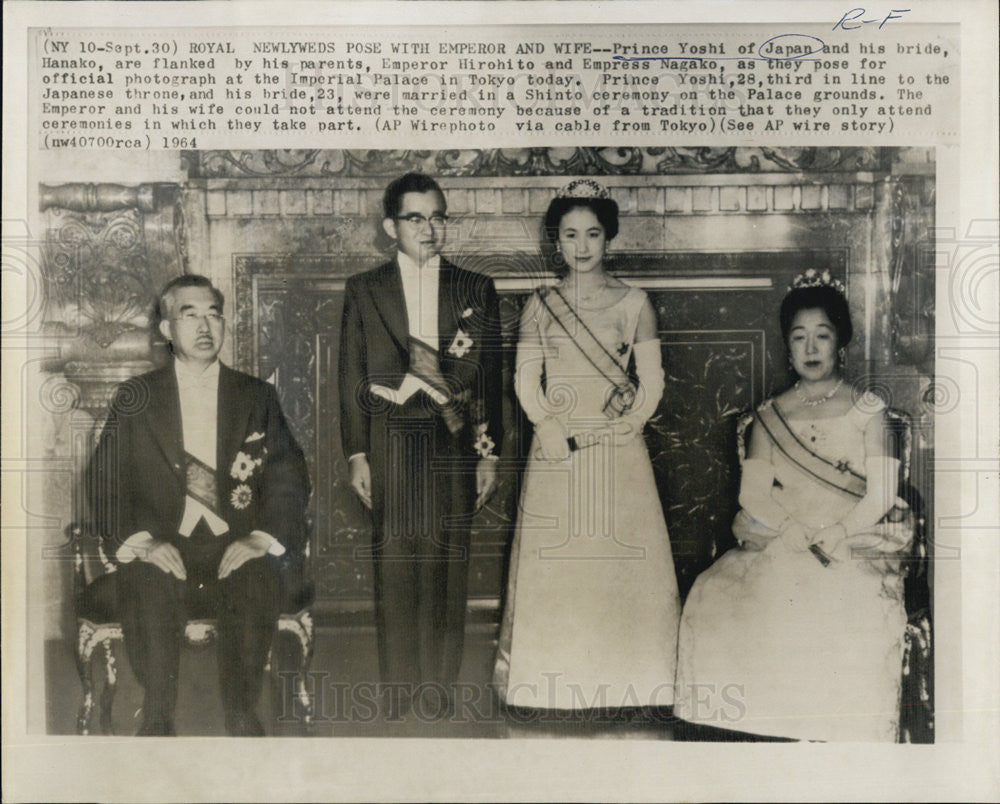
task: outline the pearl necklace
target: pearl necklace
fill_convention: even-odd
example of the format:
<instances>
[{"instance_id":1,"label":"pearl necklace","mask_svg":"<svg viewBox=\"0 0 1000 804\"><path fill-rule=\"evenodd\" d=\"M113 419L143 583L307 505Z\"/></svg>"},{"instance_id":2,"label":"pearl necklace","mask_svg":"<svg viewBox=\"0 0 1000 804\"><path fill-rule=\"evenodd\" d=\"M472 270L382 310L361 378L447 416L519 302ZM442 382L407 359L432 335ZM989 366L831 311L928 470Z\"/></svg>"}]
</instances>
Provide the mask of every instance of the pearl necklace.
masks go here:
<instances>
[{"instance_id":1,"label":"pearl necklace","mask_svg":"<svg viewBox=\"0 0 1000 804\"><path fill-rule=\"evenodd\" d=\"M802 404L808 407L815 407L823 404L834 396L843 384L843 378L841 377L831 390L824 395L817 398L810 398L806 396L801 387L801 379L795 383L794 388L796 395Z\"/></svg>"}]
</instances>

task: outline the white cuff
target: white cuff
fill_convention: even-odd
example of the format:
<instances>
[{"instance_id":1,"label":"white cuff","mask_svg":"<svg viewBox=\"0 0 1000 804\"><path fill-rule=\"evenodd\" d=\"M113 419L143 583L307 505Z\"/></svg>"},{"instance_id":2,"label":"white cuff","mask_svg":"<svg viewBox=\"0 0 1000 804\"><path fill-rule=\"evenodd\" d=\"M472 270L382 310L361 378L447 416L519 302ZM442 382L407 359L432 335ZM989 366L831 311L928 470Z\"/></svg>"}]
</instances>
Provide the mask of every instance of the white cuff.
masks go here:
<instances>
[{"instance_id":1,"label":"white cuff","mask_svg":"<svg viewBox=\"0 0 1000 804\"><path fill-rule=\"evenodd\" d=\"M275 557L279 557L285 554L286 550L284 546L273 536L260 530L251 531L251 536L258 536L270 541L269 545L267 549L267 553Z\"/></svg>"},{"instance_id":2,"label":"white cuff","mask_svg":"<svg viewBox=\"0 0 1000 804\"><path fill-rule=\"evenodd\" d=\"M150 549L156 541L150 532L146 531L140 531L128 537L125 541L118 549L115 554L117 561L122 564L129 563Z\"/></svg>"}]
</instances>

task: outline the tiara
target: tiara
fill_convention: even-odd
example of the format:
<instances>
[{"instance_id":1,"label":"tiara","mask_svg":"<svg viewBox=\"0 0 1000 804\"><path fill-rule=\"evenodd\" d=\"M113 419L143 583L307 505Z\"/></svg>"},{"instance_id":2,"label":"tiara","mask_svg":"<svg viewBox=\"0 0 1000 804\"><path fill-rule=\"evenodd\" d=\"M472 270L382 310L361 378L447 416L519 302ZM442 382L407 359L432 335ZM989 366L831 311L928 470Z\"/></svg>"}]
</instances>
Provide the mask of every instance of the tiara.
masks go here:
<instances>
[{"instance_id":1,"label":"tiara","mask_svg":"<svg viewBox=\"0 0 1000 804\"><path fill-rule=\"evenodd\" d=\"M593 180L589 179L578 179L571 182L559 190L556 195L556 198L575 198L586 199L590 198L601 199L610 199L610 195L607 189Z\"/></svg>"},{"instance_id":2,"label":"tiara","mask_svg":"<svg viewBox=\"0 0 1000 804\"><path fill-rule=\"evenodd\" d=\"M809 269L794 278L791 285L788 288L789 291L802 288L821 287L831 287L837 291L842 295L846 295L846 288L844 284L832 276L828 269L819 272L814 269Z\"/></svg>"}]
</instances>

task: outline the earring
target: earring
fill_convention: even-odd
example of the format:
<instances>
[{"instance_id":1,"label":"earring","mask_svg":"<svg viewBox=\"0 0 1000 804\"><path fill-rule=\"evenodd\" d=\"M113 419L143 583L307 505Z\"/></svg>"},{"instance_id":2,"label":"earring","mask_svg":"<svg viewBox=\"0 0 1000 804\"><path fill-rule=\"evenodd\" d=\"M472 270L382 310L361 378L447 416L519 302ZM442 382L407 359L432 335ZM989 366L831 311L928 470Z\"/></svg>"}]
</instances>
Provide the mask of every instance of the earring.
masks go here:
<instances>
[{"instance_id":1,"label":"earring","mask_svg":"<svg viewBox=\"0 0 1000 804\"><path fill-rule=\"evenodd\" d=\"M838 350L838 359L841 366L845 363L846 355L846 349L842 347Z\"/></svg>"}]
</instances>

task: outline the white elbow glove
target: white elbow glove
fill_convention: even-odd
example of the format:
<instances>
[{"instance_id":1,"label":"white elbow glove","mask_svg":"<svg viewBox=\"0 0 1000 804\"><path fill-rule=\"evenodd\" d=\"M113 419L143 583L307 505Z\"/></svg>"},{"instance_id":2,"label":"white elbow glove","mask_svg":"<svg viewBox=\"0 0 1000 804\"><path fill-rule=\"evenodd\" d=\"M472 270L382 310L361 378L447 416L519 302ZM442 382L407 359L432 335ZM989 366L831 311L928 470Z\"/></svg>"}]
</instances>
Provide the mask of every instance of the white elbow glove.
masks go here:
<instances>
[{"instance_id":1,"label":"white elbow glove","mask_svg":"<svg viewBox=\"0 0 1000 804\"><path fill-rule=\"evenodd\" d=\"M541 381L544 363L542 351L540 347L528 349L519 345L517 352L514 382L516 395L528 419L536 426L549 416L550 412L547 408L544 391Z\"/></svg>"},{"instance_id":2,"label":"white elbow glove","mask_svg":"<svg viewBox=\"0 0 1000 804\"><path fill-rule=\"evenodd\" d=\"M523 410L534 426L538 458L548 461L560 461L568 457L570 452L565 425L558 419L551 415L541 382L543 367L542 351L540 347L529 348L518 345L514 383L517 396Z\"/></svg>"},{"instance_id":3,"label":"white elbow glove","mask_svg":"<svg viewBox=\"0 0 1000 804\"><path fill-rule=\"evenodd\" d=\"M643 424L655 413L661 401L665 387L665 374L662 364L661 342L657 338L634 345L633 350L639 383L634 404L628 415L635 417Z\"/></svg>"},{"instance_id":4,"label":"white elbow glove","mask_svg":"<svg viewBox=\"0 0 1000 804\"><path fill-rule=\"evenodd\" d=\"M636 390L635 402L629 410L615 422L616 443L621 444L631 440L642 431L644 425L657 409L662 398L665 387L665 375L662 364L661 342L656 338L633 345L633 352L639 384Z\"/></svg>"},{"instance_id":5,"label":"white elbow glove","mask_svg":"<svg viewBox=\"0 0 1000 804\"><path fill-rule=\"evenodd\" d=\"M898 483L899 460L889 457L872 457L865 460L867 479L865 495L849 513L840 522L849 537L868 529L879 521L892 506L896 498Z\"/></svg>"},{"instance_id":6,"label":"white elbow glove","mask_svg":"<svg viewBox=\"0 0 1000 804\"><path fill-rule=\"evenodd\" d=\"M772 464L768 461L760 459L746 459L743 464L740 489L738 501L742 509L754 519L772 529L779 532L790 526L792 520L788 514L771 496L775 476Z\"/></svg>"},{"instance_id":7,"label":"white elbow glove","mask_svg":"<svg viewBox=\"0 0 1000 804\"><path fill-rule=\"evenodd\" d=\"M882 531L874 527L892 507L896 500L899 460L888 457L867 458L865 463L867 476L866 493L856 505L839 521L813 534L813 541L840 561L850 558L854 550L861 556L867 551L894 552L907 544L906 540L891 544L887 539L900 531Z\"/></svg>"}]
</instances>

